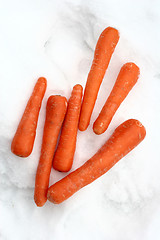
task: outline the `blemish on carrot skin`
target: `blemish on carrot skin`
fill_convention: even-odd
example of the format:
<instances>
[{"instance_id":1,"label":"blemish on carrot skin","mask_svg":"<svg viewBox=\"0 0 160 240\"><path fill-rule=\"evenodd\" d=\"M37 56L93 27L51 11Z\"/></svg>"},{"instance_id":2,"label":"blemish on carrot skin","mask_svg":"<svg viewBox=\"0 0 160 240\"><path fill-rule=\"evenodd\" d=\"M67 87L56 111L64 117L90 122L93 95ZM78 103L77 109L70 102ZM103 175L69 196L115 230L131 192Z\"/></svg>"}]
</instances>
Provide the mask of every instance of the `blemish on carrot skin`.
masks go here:
<instances>
[{"instance_id":1,"label":"blemish on carrot skin","mask_svg":"<svg viewBox=\"0 0 160 240\"><path fill-rule=\"evenodd\" d=\"M100 126L101 128L104 124L105 123L101 122Z\"/></svg>"},{"instance_id":2,"label":"blemish on carrot skin","mask_svg":"<svg viewBox=\"0 0 160 240\"><path fill-rule=\"evenodd\" d=\"M136 124L138 127L142 127L143 126L142 123L137 120L136 119Z\"/></svg>"},{"instance_id":3,"label":"blemish on carrot skin","mask_svg":"<svg viewBox=\"0 0 160 240\"><path fill-rule=\"evenodd\" d=\"M112 164L113 167L117 162L117 160L114 160Z\"/></svg>"}]
</instances>

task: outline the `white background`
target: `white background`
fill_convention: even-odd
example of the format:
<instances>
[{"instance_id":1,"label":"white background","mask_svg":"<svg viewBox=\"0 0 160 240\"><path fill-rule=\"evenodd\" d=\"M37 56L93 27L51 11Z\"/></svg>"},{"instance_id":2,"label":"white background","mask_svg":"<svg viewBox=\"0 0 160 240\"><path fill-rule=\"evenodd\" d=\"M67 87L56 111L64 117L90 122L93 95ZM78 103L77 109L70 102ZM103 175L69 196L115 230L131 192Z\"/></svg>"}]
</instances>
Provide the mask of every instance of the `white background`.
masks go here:
<instances>
[{"instance_id":1,"label":"white background","mask_svg":"<svg viewBox=\"0 0 160 240\"><path fill-rule=\"evenodd\" d=\"M63 240L81 239L86 240L160 240L160 183L159 179L160 165L160 143L159 139L160 125L160 30L160 1L156 0L97 0L73 1L45 0L0 0L0 176L0 240L42 240L46 239ZM81 190L64 203L57 205L47 202L43 208L37 208L33 200L34 186L34 179L39 158L45 113L45 107L47 99L51 94L62 94L68 98L74 85L79 83L85 86L87 75L90 68L97 39L102 31L107 26L116 27L120 32L120 40L113 56L101 87L96 105L92 116L91 123L87 131L78 133L77 147L72 171L78 167L92 156L108 138L119 124L130 118L136 118L142 122L147 131L146 139L107 173L95 182ZM20 118L36 81L39 76L47 77L48 83L47 91L41 109L34 149L30 157L23 159L14 156L10 151L10 144ZM97 137L92 130L92 125L112 88L121 66L128 61L133 61L140 67L141 73L138 82L118 110L106 133ZM52 170L50 185L65 175Z\"/></svg>"}]
</instances>

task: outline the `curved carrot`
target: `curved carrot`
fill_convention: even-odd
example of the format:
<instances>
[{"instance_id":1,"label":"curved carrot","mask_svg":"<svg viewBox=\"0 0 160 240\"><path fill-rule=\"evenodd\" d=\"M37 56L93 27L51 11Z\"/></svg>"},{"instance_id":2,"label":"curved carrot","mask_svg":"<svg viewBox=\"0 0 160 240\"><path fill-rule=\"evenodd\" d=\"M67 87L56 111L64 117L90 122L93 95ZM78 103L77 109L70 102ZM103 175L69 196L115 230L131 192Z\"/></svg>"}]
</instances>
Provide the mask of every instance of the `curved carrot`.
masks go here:
<instances>
[{"instance_id":1,"label":"curved carrot","mask_svg":"<svg viewBox=\"0 0 160 240\"><path fill-rule=\"evenodd\" d=\"M125 64L122 67L116 81L111 93L101 111L93 126L93 129L96 134L100 134L104 133L107 129L115 113L119 107L120 105L126 97L137 81L140 73L138 66L135 64L130 62Z\"/></svg>"},{"instance_id":2,"label":"curved carrot","mask_svg":"<svg viewBox=\"0 0 160 240\"><path fill-rule=\"evenodd\" d=\"M80 117L79 128L79 130L83 131L86 130L89 124L91 116L97 97L99 89L106 71L110 61L111 57L118 42L119 38L119 34L118 30L114 29L115 28L107 27L101 34L98 40L96 47L92 64L91 69L89 73L84 93L84 97L83 99Z\"/></svg>"},{"instance_id":3,"label":"curved carrot","mask_svg":"<svg viewBox=\"0 0 160 240\"><path fill-rule=\"evenodd\" d=\"M31 154L33 147L36 134L36 131L39 113L41 106L42 101L46 90L47 82L45 78L41 77L42 78L39 78L35 86L31 96L28 102L20 122L18 126L17 130L12 141L11 147L11 151L16 155L22 157L27 157Z\"/></svg>"},{"instance_id":4,"label":"curved carrot","mask_svg":"<svg viewBox=\"0 0 160 240\"><path fill-rule=\"evenodd\" d=\"M35 202L39 207L44 205L47 200L47 192L49 184L49 180L51 169L53 157L55 150L59 133L65 116L67 105L67 101L65 97L59 96L50 96L47 102L46 111L46 118L44 128L42 145L41 150L41 154L38 167L37 170L35 184L35 189L34 198Z\"/></svg>"},{"instance_id":5,"label":"curved carrot","mask_svg":"<svg viewBox=\"0 0 160 240\"><path fill-rule=\"evenodd\" d=\"M112 168L116 163L133 149L143 140L146 134L145 128L139 121L134 119L131 119L126 121L116 128L114 132L107 142L103 145L99 151L83 165L79 168L64 178L53 185L49 188L47 196L50 201L57 204L62 202L67 199L71 196L77 191L89 184Z\"/></svg>"},{"instance_id":6,"label":"curved carrot","mask_svg":"<svg viewBox=\"0 0 160 240\"><path fill-rule=\"evenodd\" d=\"M62 128L62 130L58 146L54 156L53 165L54 168L59 171L66 172L70 170L72 166L74 154L75 153L76 143L77 134L80 111L82 97L82 93L83 89L81 85L78 84L73 87L73 90L70 98L68 104L67 112L65 118Z\"/></svg>"}]
</instances>

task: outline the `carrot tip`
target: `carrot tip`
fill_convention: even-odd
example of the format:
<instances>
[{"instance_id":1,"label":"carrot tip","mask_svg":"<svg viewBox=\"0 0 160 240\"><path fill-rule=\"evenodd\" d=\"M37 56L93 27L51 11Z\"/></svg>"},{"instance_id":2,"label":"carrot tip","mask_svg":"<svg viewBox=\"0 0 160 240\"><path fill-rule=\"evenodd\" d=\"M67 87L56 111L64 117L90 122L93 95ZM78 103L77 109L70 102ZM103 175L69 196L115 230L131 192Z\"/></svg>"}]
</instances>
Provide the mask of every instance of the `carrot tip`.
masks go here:
<instances>
[{"instance_id":1,"label":"carrot tip","mask_svg":"<svg viewBox=\"0 0 160 240\"><path fill-rule=\"evenodd\" d=\"M13 142L15 141L12 141L11 148L11 152L15 155L19 157L24 158L29 157L32 151L32 149L28 151L23 152L25 151L23 150L24 151L20 151L20 149L17 149L16 145L19 145Z\"/></svg>"},{"instance_id":2,"label":"carrot tip","mask_svg":"<svg viewBox=\"0 0 160 240\"><path fill-rule=\"evenodd\" d=\"M47 197L47 199L51 202L55 204L57 204L57 202L55 202L51 196L50 191L51 190L48 190Z\"/></svg>"},{"instance_id":3,"label":"carrot tip","mask_svg":"<svg viewBox=\"0 0 160 240\"><path fill-rule=\"evenodd\" d=\"M57 164L53 164L53 168L59 172L67 172L71 170L71 167L67 168L65 168L62 166L63 167L57 166L55 165Z\"/></svg>"},{"instance_id":4,"label":"carrot tip","mask_svg":"<svg viewBox=\"0 0 160 240\"><path fill-rule=\"evenodd\" d=\"M47 200L44 202L36 201L35 199L35 205L36 203L37 207L43 207Z\"/></svg>"},{"instance_id":5,"label":"carrot tip","mask_svg":"<svg viewBox=\"0 0 160 240\"><path fill-rule=\"evenodd\" d=\"M80 91L83 87L79 84L77 84L72 88L75 89L80 89Z\"/></svg>"},{"instance_id":6,"label":"carrot tip","mask_svg":"<svg viewBox=\"0 0 160 240\"><path fill-rule=\"evenodd\" d=\"M96 135L101 135L101 134L105 132L103 131L102 131L99 129L97 129L93 127L93 130Z\"/></svg>"},{"instance_id":7,"label":"carrot tip","mask_svg":"<svg viewBox=\"0 0 160 240\"><path fill-rule=\"evenodd\" d=\"M82 119L79 123L79 130L81 131L85 131L88 127L88 125L87 127L85 122L83 123Z\"/></svg>"},{"instance_id":8,"label":"carrot tip","mask_svg":"<svg viewBox=\"0 0 160 240\"><path fill-rule=\"evenodd\" d=\"M46 78L42 77L40 77L37 82L41 84L45 85L46 88L47 86L47 82Z\"/></svg>"}]
</instances>

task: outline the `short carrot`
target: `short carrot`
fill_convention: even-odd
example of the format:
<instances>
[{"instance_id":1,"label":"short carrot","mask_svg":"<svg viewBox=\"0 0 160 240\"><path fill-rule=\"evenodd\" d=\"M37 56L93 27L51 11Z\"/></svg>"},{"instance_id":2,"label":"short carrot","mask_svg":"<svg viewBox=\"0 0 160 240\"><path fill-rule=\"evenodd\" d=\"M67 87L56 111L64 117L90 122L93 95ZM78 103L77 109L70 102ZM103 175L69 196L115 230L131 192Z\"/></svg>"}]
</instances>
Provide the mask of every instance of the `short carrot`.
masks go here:
<instances>
[{"instance_id":1,"label":"short carrot","mask_svg":"<svg viewBox=\"0 0 160 240\"><path fill-rule=\"evenodd\" d=\"M107 129L115 113L119 107L120 105L129 93L130 91L136 83L138 79L140 73L139 69L137 65L131 62L130 62L123 65L118 76L114 86L107 100L93 126L93 129L96 134L100 134L104 133Z\"/></svg>"},{"instance_id":2,"label":"short carrot","mask_svg":"<svg viewBox=\"0 0 160 240\"><path fill-rule=\"evenodd\" d=\"M80 189L89 184L98 178L105 173L110 169L122 158L138 145L144 138L146 134L145 128L139 121L134 119L131 119L126 121L116 128L114 132L107 142L101 147L99 151L82 166L59 181L51 186L48 190L47 196L50 201L54 203L58 204L62 202L67 199Z\"/></svg>"},{"instance_id":3,"label":"short carrot","mask_svg":"<svg viewBox=\"0 0 160 240\"><path fill-rule=\"evenodd\" d=\"M41 106L42 101L46 90L47 82L45 78L41 77L42 78L39 78L35 86L31 96L28 102L22 117L12 141L11 147L11 151L16 155L22 157L27 157L31 154L33 147L36 134L36 131L39 113Z\"/></svg>"},{"instance_id":4,"label":"short carrot","mask_svg":"<svg viewBox=\"0 0 160 240\"><path fill-rule=\"evenodd\" d=\"M39 163L37 170L35 184L35 188L34 199L36 204L40 207L44 205L47 200L47 192L49 184L49 181L52 164L53 157L55 150L59 133L64 119L67 107L67 101L65 97L54 95L55 96L50 96L47 102L46 111L46 118L44 128L41 152Z\"/></svg>"},{"instance_id":5,"label":"short carrot","mask_svg":"<svg viewBox=\"0 0 160 240\"><path fill-rule=\"evenodd\" d=\"M53 165L54 168L59 171L66 172L70 170L72 166L75 151L76 145L77 132L78 128L78 124L80 112L82 96L82 93L83 89L81 85L77 84L73 88L71 96L68 102L67 112L65 118L62 128L61 134L58 146L54 156Z\"/></svg>"},{"instance_id":6,"label":"short carrot","mask_svg":"<svg viewBox=\"0 0 160 240\"><path fill-rule=\"evenodd\" d=\"M87 82L85 88L83 101L80 115L79 130L83 131L86 130L89 124L93 109L97 98L98 92L104 76L109 64L111 57L118 42L119 38L119 31L111 27L107 27L101 34L98 40L96 47L92 64L91 69L88 75Z\"/></svg>"}]
</instances>

